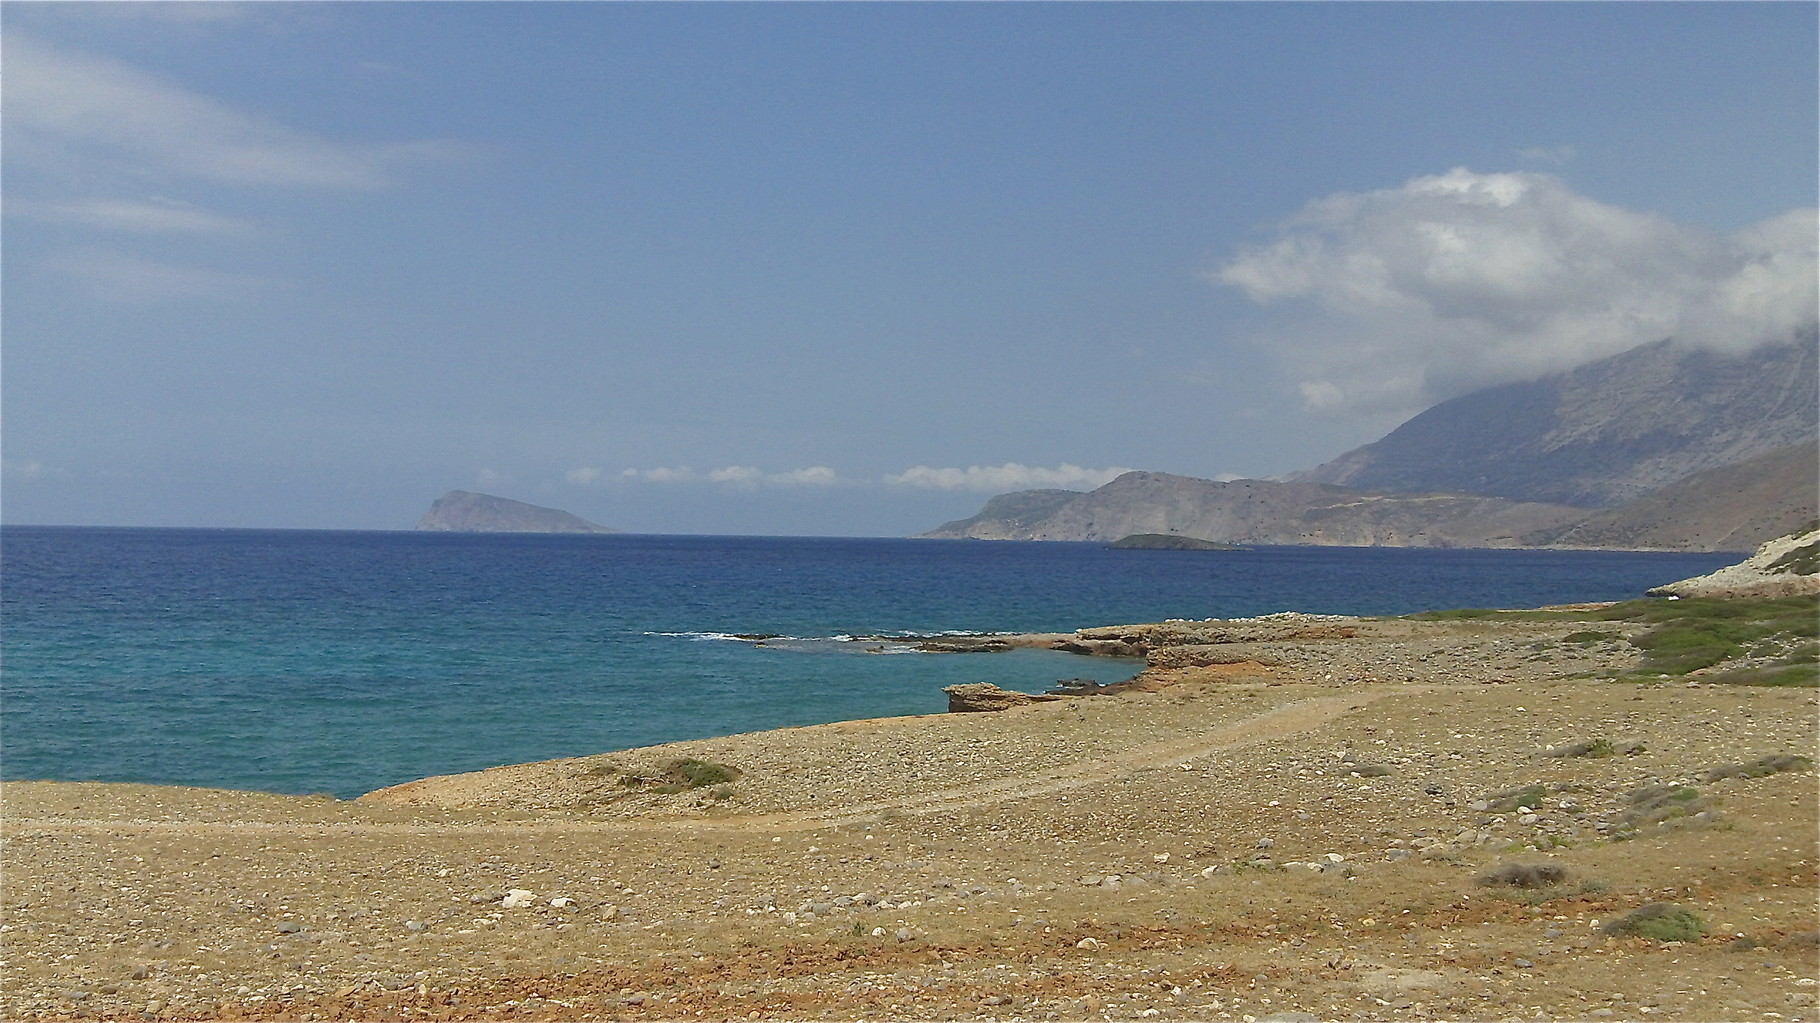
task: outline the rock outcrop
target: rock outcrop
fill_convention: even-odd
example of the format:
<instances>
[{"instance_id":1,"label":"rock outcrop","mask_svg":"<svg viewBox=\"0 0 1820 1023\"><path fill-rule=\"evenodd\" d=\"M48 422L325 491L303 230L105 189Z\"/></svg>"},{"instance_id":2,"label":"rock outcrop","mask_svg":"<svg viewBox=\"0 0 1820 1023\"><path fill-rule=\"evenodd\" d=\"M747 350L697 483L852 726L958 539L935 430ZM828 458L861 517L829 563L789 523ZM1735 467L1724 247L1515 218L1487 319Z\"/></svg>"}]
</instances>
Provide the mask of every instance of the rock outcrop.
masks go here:
<instances>
[{"instance_id":1,"label":"rock outcrop","mask_svg":"<svg viewBox=\"0 0 1820 1023\"><path fill-rule=\"evenodd\" d=\"M460 532L512 532L606 534L620 531L589 522L565 511L533 505L491 495L452 490L435 501L416 526L418 530Z\"/></svg>"},{"instance_id":2,"label":"rock outcrop","mask_svg":"<svg viewBox=\"0 0 1820 1023\"><path fill-rule=\"evenodd\" d=\"M1706 575L1679 581L1648 590L1650 596L1738 598L1772 598L1820 594L1820 521L1815 521L1800 532L1769 541L1743 562L1722 568Z\"/></svg>"},{"instance_id":3,"label":"rock outcrop","mask_svg":"<svg viewBox=\"0 0 1820 1023\"><path fill-rule=\"evenodd\" d=\"M1032 695L1004 689L991 683L972 683L945 687L943 691L949 698L948 711L957 713L974 712L994 712L1029 704L1068 698L1056 695Z\"/></svg>"}]
</instances>

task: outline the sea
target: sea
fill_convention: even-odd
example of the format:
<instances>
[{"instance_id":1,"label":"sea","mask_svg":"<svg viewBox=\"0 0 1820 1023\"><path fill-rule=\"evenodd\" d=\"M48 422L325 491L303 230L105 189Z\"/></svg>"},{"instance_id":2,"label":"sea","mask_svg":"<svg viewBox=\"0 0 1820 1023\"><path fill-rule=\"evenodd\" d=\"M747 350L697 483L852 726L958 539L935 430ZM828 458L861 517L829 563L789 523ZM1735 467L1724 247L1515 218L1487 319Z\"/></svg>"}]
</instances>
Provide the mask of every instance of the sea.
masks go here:
<instances>
[{"instance_id":1,"label":"sea","mask_svg":"<svg viewBox=\"0 0 1820 1023\"><path fill-rule=\"evenodd\" d=\"M763 729L946 710L945 686L978 681L1038 693L1064 679L1123 680L1142 663L1041 651L969 654L916 653L910 638L955 633L1051 631L1159 620L1249 617L1281 611L1381 615L1461 607L1514 607L1620 599L1739 560L1730 554L1282 547L1223 552L1117 551L1092 543L643 535L549 535L4 526L0 531L0 778L170 784L347 797L420 777Z\"/></svg>"}]
</instances>

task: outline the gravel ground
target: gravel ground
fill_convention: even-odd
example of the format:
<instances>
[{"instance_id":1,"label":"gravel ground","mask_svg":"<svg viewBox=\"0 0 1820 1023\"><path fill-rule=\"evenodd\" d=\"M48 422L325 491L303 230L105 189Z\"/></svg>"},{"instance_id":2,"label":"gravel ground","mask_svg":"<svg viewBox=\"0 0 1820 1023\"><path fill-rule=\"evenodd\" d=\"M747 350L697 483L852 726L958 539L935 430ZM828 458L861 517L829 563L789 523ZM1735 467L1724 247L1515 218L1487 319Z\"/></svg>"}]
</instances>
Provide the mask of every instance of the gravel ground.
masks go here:
<instances>
[{"instance_id":1,"label":"gravel ground","mask_svg":"<svg viewBox=\"0 0 1820 1023\"><path fill-rule=\"evenodd\" d=\"M1784 753L1814 753L1815 691L1609 682L1633 656L1618 624L1610 642L1563 642L1576 623L1318 621L1234 632L1215 657L1153 656L1152 691L1037 704L1001 712L863 721L730 737L426 780L349 800L141 786L21 782L5 785L0 1016L6 1019L1540 1019L1811 1020L1816 1010L1816 788L1812 769L1714 779L1712 769ZM1681 941L1606 935L1605 925L1653 902L1686 906L1706 929ZM663 784L685 757L738 769L738 777L693 788ZM1552 867L1540 888L1482 882L1509 865Z\"/></svg>"}]
</instances>

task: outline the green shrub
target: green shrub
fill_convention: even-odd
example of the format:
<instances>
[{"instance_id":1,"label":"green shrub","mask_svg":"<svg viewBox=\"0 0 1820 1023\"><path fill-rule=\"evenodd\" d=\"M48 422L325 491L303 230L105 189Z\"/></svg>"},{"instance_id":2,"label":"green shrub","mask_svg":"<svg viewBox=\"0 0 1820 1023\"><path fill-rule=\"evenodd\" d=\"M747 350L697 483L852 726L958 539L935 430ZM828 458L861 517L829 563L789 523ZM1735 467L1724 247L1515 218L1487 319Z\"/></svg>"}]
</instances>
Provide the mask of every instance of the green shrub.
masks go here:
<instances>
[{"instance_id":1,"label":"green shrub","mask_svg":"<svg viewBox=\"0 0 1820 1023\"><path fill-rule=\"evenodd\" d=\"M1499 812L1510 812L1521 806L1525 806L1535 809L1541 806L1546 790L1542 784L1532 784L1525 786L1501 791L1490 795L1487 800L1489 810Z\"/></svg>"},{"instance_id":2,"label":"green shrub","mask_svg":"<svg viewBox=\"0 0 1820 1023\"><path fill-rule=\"evenodd\" d=\"M692 758L686 758L673 762L667 770L689 788L698 788L706 786L719 785L734 781L743 773L737 769L724 765Z\"/></svg>"},{"instance_id":3,"label":"green shrub","mask_svg":"<svg viewBox=\"0 0 1820 1023\"><path fill-rule=\"evenodd\" d=\"M1643 672L1681 676L1741 656L1769 640L1791 647L1799 640L1820 637L1820 597L1793 597L1776 599L1726 599L1708 598L1626 601L1601 610L1596 616L1609 621L1634 621L1654 626L1630 641L1644 653Z\"/></svg>"},{"instance_id":4,"label":"green shrub","mask_svg":"<svg viewBox=\"0 0 1820 1023\"><path fill-rule=\"evenodd\" d=\"M1660 941L1695 941L1706 932L1705 924L1697 914L1682 906L1666 903L1654 903L1639 908L1602 926L1601 932L1609 936L1638 936Z\"/></svg>"},{"instance_id":5,"label":"green shrub","mask_svg":"<svg viewBox=\"0 0 1820 1023\"><path fill-rule=\"evenodd\" d=\"M1561 758L1582 757L1602 758L1615 755L1619 751L1609 740L1602 737L1594 740L1588 740L1562 745L1545 751L1544 756Z\"/></svg>"},{"instance_id":6,"label":"green shrub","mask_svg":"<svg viewBox=\"0 0 1820 1023\"><path fill-rule=\"evenodd\" d=\"M1508 863L1499 865L1487 874L1479 877L1479 884L1486 886L1506 886L1527 889L1549 887L1564 883L1571 877L1571 873L1566 866L1556 863L1532 864Z\"/></svg>"},{"instance_id":7,"label":"green shrub","mask_svg":"<svg viewBox=\"0 0 1820 1023\"><path fill-rule=\"evenodd\" d=\"M685 758L669 762L660 774L650 777L628 771L619 778L618 784L624 787L657 794L672 794L709 786L724 787L742 776L743 772L730 766L692 758ZM717 794L714 798L728 798Z\"/></svg>"}]
</instances>

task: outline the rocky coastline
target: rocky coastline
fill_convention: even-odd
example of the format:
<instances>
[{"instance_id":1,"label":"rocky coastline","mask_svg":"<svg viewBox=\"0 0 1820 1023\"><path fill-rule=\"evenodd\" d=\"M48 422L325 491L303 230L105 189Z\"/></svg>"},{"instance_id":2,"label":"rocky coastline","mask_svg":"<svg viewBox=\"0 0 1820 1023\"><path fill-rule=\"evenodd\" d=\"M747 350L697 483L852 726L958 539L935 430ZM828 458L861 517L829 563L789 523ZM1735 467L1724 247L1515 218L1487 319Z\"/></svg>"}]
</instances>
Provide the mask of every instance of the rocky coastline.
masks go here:
<instances>
[{"instance_id":1,"label":"rocky coastline","mask_svg":"<svg viewBox=\"0 0 1820 1023\"><path fill-rule=\"evenodd\" d=\"M1811 752L1816 690L1729 684L1734 663L1663 675L1637 640L1657 625L1591 607L1385 620L1301 615L1092 628L1056 637L977 637L978 646L1027 642L1146 659L1146 670L1116 694L1062 696L1000 710L849 722L686 742L416 781L351 800L126 785L15 782L4 785L4 1019L1054 1019L1813 1019L1817 832Z\"/></svg>"}]
</instances>

